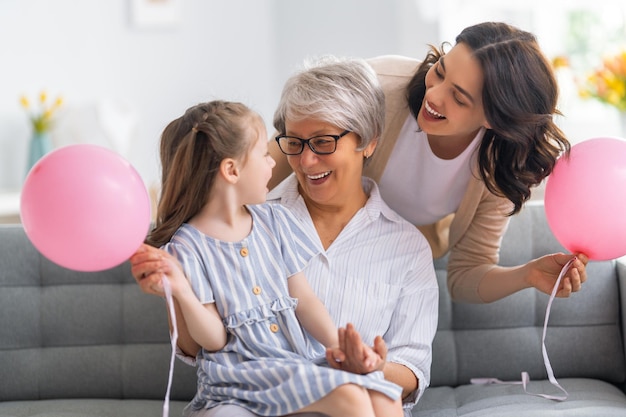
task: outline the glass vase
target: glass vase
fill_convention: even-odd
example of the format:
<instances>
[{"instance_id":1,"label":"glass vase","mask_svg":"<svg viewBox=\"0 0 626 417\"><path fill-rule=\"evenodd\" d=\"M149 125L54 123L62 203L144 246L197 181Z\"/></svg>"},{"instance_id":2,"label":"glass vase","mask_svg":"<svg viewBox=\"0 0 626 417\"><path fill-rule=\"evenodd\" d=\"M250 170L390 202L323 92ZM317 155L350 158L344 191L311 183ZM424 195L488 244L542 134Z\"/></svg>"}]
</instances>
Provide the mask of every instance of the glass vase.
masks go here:
<instances>
[{"instance_id":1,"label":"glass vase","mask_svg":"<svg viewBox=\"0 0 626 417\"><path fill-rule=\"evenodd\" d=\"M27 166L26 169L26 173L27 175L40 158L52 150L52 142L50 134L47 132L34 132L31 137L29 145Z\"/></svg>"}]
</instances>

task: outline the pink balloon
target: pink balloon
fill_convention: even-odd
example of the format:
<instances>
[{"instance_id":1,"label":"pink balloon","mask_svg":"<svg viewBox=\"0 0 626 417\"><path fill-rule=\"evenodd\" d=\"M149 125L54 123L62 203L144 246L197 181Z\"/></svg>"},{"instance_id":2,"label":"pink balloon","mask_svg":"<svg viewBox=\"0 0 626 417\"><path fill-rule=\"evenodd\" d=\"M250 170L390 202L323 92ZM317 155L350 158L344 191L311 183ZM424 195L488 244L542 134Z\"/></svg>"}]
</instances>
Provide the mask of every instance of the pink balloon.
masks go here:
<instances>
[{"instance_id":1,"label":"pink balloon","mask_svg":"<svg viewBox=\"0 0 626 417\"><path fill-rule=\"evenodd\" d=\"M28 174L22 190L20 212L26 234L33 244L45 257L61 266L78 271L96 271L108 269L120 264L131 256L143 242L150 227L150 199L144 183L134 168L123 158L111 150L93 145L81 144L62 147L48 154L38 161Z\"/></svg>"},{"instance_id":2,"label":"pink balloon","mask_svg":"<svg viewBox=\"0 0 626 417\"><path fill-rule=\"evenodd\" d=\"M573 253L584 253L592 260L606 260L613 259L626 255L626 140L615 138L593 138L572 146L569 159L564 156L559 159L552 174L548 177L545 193L545 208L548 223L557 240L567 249Z\"/></svg>"}]
</instances>

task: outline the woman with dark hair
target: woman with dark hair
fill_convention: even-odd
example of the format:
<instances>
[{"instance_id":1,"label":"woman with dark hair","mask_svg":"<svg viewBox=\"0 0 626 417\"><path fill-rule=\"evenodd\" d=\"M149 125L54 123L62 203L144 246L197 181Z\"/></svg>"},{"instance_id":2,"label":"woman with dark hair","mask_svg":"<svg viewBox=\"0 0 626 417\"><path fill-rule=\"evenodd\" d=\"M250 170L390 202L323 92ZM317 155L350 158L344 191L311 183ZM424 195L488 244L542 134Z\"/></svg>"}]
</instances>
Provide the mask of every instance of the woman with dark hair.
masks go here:
<instances>
[{"instance_id":1,"label":"woman with dark hair","mask_svg":"<svg viewBox=\"0 0 626 417\"><path fill-rule=\"evenodd\" d=\"M517 213L531 196L531 189L541 183L551 172L559 156L570 149L569 142L553 120L557 110L558 87L550 64L542 53L534 35L504 23L486 22L466 28L458 35L455 45L447 53L433 46L422 62L400 56L385 56L368 60L376 72L385 93L386 107L385 130L363 173L378 182L382 197L389 206L421 230L430 243L435 259L449 253L448 286L454 300L479 303L495 301L530 286L549 294L563 266L572 258L571 254L551 254L519 266L505 267L497 266L500 243L510 216ZM577 258L562 281L558 296L565 297L578 290L586 279L585 265L589 259L583 254L576 254ZM289 166L276 147L271 151L277 163L270 188L287 175Z\"/></svg>"}]
</instances>

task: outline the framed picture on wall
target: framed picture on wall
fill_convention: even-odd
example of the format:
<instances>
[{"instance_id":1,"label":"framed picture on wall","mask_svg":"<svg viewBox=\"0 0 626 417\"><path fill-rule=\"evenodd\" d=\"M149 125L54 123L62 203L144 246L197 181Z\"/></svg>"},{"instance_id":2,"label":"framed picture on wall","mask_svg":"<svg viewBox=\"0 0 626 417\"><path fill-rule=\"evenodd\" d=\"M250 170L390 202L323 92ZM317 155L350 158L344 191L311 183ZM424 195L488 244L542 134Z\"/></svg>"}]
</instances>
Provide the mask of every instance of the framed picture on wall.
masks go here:
<instances>
[{"instance_id":1,"label":"framed picture on wall","mask_svg":"<svg viewBox=\"0 0 626 417\"><path fill-rule=\"evenodd\" d=\"M182 8L181 6L182 0L130 0L130 13L132 26L139 29L150 28L176 28L182 23Z\"/></svg>"}]
</instances>

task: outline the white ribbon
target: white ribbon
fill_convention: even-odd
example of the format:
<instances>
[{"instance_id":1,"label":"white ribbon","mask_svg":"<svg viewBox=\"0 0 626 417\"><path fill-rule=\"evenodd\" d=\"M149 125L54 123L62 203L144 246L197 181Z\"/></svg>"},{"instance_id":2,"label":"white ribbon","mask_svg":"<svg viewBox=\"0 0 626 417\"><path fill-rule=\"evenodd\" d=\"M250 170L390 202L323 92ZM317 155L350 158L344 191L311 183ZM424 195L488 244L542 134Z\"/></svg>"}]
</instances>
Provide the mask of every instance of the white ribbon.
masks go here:
<instances>
[{"instance_id":1,"label":"white ribbon","mask_svg":"<svg viewBox=\"0 0 626 417\"><path fill-rule=\"evenodd\" d=\"M554 375L550 362L545 344L548 322L552 304L556 296L561 280L571 265L577 258L573 257L563 267L556 281L551 293L547 306L544 322L542 338L542 351L544 362L549 380L551 384L560 389L565 395L552 395L537 393L532 393L527 390L527 385L530 380L528 372L521 372L521 381L503 381L496 378L472 378L469 383L476 384L496 384L523 385L524 390L528 395L533 395L552 400L563 401L567 399L569 395L567 391L559 384Z\"/></svg>"},{"instance_id":2,"label":"white ribbon","mask_svg":"<svg viewBox=\"0 0 626 417\"><path fill-rule=\"evenodd\" d=\"M169 413L169 406L170 394L173 377L174 366L176 357L176 348L178 335L176 318L171 288L169 281L164 275L161 280L165 295L166 301L169 311L172 329L170 334L171 344L171 350L170 367L166 392L163 407L163 417L168 417Z\"/></svg>"}]
</instances>

